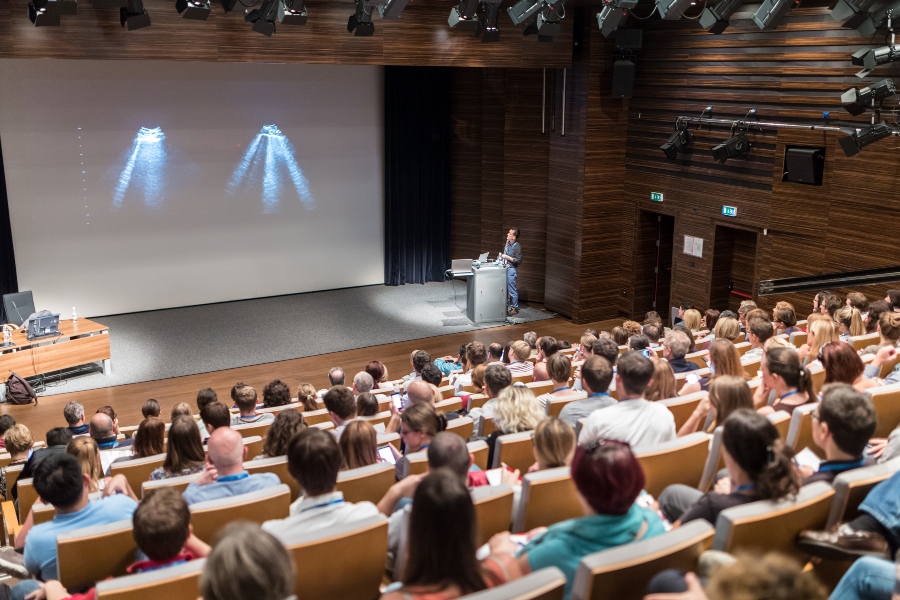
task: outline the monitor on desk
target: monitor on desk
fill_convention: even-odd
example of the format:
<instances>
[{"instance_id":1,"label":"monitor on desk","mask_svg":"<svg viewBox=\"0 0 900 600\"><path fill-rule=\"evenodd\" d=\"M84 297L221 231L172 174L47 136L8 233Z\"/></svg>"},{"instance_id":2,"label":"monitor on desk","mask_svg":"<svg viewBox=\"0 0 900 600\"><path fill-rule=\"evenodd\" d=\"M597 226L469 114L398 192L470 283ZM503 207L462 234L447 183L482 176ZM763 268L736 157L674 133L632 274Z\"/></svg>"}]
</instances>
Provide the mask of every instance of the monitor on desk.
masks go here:
<instances>
[{"instance_id":1,"label":"monitor on desk","mask_svg":"<svg viewBox=\"0 0 900 600\"><path fill-rule=\"evenodd\" d=\"M37 314L29 318L28 324L27 337L30 340L46 336L58 334L59 314L51 314L46 311L42 311L42 313Z\"/></svg>"},{"instance_id":2,"label":"monitor on desk","mask_svg":"<svg viewBox=\"0 0 900 600\"><path fill-rule=\"evenodd\" d=\"M29 316L36 311L31 290L20 292L7 294L3 295L3 304L5 315L4 323L13 323L19 326L24 326Z\"/></svg>"}]
</instances>

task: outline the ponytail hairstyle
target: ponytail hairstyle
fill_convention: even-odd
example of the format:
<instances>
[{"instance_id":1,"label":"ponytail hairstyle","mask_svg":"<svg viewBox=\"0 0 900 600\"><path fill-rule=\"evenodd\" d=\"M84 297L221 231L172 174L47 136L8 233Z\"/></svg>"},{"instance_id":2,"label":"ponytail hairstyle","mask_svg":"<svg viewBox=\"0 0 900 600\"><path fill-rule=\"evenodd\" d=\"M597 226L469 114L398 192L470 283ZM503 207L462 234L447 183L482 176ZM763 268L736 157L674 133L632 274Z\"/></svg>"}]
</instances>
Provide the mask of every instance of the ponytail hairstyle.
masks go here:
<instances>
[{"instance_id":1,"label":"ponytail hairstyle","mask_svg":"<svg viewBox=\"0 0 900 600\"><path fill-rule=\"evenodd\" d=\"M900 313L892 312L883 312L878 319L878 325L880 328L880 333L883 338L895 343L900 339Z\"/></svg>"},{"instance_id":2,"label":"ponytail hairstyle","mask_svg":"<svg viewBox=\"0 0 900 600\"><path fill-rule=\"evenodd\" d=\"M806 395L808 400L813 399L814 395L811 375L808 368L802 366L798 352L794 348L782 347L770 348L765 352L766 364L767 368L771 374L780 376L790 388L794 388Z\"/></svg>"},{"instance_id":3,"label":"ponytail hairstyle","mask_svg":"<svg viewBox=\"0 0 900 600\"><path fill-rule=\"evenodd\" d=\"M401 415L401 422L413 431L426 434L429 438L433 438L438 433L445 430L447 425L447 420L443 412L439 412L428 402L418 402L405 409Z\"/></svg>"},{"instance_id":4,"label":"ponytail hairstyle","mask_svg":"<svg viewBox=\"0 0 900 600\"><path fill-rule=\"evenodd\" d=\"M835 320L846 328L851 336L859 336L865 334L865 326L862 320L861 314L859 310L852 307L846 306L835 312Z\"/></svg>"},{"instance_id":5,"label":"ponytail hairstyle","mask_svg":"<svg viewBox=\"0 0 900 600\"><path fill-rule=\"evenodd\" d=\"M741 409L732 413L724 423L723 442L725 448L734 461L749 477L755 484L758 499L777 500L796 495L799 490L799 480L792 462L792 451L780 438L777 430L767 419L751 409Z\"/></svg>"}]
</instances>

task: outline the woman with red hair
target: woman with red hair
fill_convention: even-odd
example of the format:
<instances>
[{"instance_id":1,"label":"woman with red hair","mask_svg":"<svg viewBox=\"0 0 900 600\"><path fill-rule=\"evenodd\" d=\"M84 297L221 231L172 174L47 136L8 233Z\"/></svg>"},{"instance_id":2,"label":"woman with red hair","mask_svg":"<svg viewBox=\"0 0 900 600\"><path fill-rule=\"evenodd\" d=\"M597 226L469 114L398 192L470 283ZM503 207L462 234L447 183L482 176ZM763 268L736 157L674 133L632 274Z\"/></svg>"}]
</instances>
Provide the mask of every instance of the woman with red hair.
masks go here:
<instances>
[{"instance_id":1,"label":"woman with red hair","mask_svg":"<svg viewBox=\"0 0 900 600\"><path fill-rule=\"evenodd\" d=\"M851 345L843 341L827 343L819 349L818 359L824 367L826 373L824 383L845 383L853 386L855 390L862 392L872 387L878 387L877 381L865 378L863 374L865 366L858 354Z\"/></svg>"}]
</instances>

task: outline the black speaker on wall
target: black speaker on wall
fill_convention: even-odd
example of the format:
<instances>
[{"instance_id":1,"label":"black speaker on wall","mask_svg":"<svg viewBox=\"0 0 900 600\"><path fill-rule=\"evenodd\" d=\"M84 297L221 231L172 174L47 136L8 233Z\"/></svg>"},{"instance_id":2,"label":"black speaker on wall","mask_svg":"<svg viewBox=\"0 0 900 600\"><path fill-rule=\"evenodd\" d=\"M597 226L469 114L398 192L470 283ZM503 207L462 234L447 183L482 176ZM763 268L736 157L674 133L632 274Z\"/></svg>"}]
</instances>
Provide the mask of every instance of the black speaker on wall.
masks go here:
<instances>
[{"instance_id":1,"label":"black speaker on wall","mask_svg":"<svg viewBox=\"0 0 900 600\"><path fill-rule=\"evenodd\" d=\"M635 70L635 63L630 60L617 60L613 62L612 76L611 95L614 98L631 98L633 93L633 89Z\"/></svg>"},{"instance_id":2,"label":"black speaker on wall","mask_svg":"<svg viewBox=\"0 0 900 600\"><path fill-rule=\"evenodd\" d=\"M801 183L812 185L821 185L823 176L825 153L825 148L803 147L794 147L788 146L785 151L785 155L782 181Z\"/></svg>"}]
</instances>

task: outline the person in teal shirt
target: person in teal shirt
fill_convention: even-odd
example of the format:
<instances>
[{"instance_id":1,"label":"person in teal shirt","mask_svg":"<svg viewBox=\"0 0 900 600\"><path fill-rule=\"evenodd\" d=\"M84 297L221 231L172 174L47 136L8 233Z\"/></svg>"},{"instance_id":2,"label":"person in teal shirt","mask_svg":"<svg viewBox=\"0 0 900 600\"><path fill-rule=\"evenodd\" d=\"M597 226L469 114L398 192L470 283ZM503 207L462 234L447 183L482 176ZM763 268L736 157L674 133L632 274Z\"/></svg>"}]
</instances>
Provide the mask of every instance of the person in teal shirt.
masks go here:
<instances>
[{"instance_id":1,"label":"person in teal shirt","mask_svg":"<svg viewBox=\"0 0 900 600\"><path fill-rule=\"evenodd\" d=\"M491 553L502 560L503 554L515 556L516 565L523 575L550 566L557 566L566 576L565 600L570 597L578 564L586 556L593 553L662 534L665 530L663 523L655 511L634 504L645 483L644 472L627 443L611 440L598 440L586 446L577 447L571 465L571 472L585 516L557 523L536 535L523 546L519 547L506 532L495 535L490 542Z\"/></svg>"}]
</instances>

